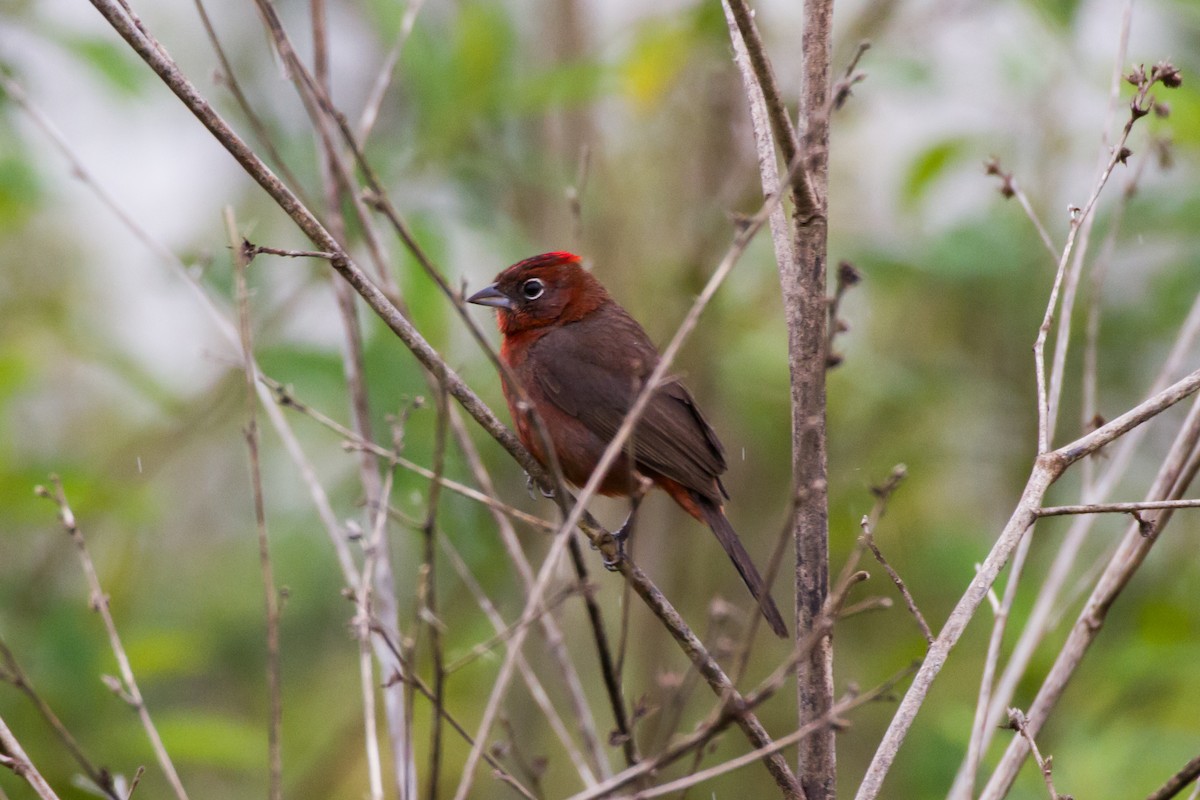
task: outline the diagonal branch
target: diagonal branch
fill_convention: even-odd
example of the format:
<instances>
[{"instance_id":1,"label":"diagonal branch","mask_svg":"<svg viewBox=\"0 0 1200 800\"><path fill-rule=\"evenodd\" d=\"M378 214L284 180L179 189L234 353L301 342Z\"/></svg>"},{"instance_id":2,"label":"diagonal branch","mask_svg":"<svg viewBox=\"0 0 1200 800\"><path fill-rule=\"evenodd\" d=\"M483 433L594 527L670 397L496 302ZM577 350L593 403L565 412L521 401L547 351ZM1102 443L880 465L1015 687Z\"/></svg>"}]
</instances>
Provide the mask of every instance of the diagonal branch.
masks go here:
<instances>
[{"instance_id":1,"label":"diagonal branch","mask_svg":"<svg viewBox=\"0 0 1200 800\"><path fill-rule=\"evenodd\" d=\"M53 492L42 485L35 488L35 494L56 503L60 522L74 543L89 586L91 608L100 614L120 673L120 678L108 681L112 689L136 711L166 778L178 800L188 800L188 796L143 699L126 652L116 628L109 606L109 596L104 593L93 563L62 484L57 475L52 475Z\"/></svg>"},{"instance_id":2,"label":"diagonal branch","mask_svg":"<svg viewBox=\"0 0 1200 800\"><path fill-rule=\"evenodd\" d=\"M1067 684L1099 633L1111 607L1129 583L1172 516L1173 509L1164 509L1147 527L1137 521L1130 525L1120 545L1110 560L1074 625L1027 713L1027 727L1035 737L1065 690ZM1200 469L1200 400L1193 405L1179 435L1168 454L1149 496L1175 499L1182 495ZM981 800L999 800L1006 795L1030 750L1028 742L1017 737L1010 744L981 796Z\"/></svg>"},{"instance_id":3,"label":"diagonal branch","mask_svg":"<svg viewBox=\"0 0 1200 800\"><path fill-rule=\"evenodd\" d=\"M34 765L2 718L0 718L0 766L11 769L16 775L26 780L38 796L44 800L58 800L58 796L46 781Z\"/></svg>"}]
</instances>

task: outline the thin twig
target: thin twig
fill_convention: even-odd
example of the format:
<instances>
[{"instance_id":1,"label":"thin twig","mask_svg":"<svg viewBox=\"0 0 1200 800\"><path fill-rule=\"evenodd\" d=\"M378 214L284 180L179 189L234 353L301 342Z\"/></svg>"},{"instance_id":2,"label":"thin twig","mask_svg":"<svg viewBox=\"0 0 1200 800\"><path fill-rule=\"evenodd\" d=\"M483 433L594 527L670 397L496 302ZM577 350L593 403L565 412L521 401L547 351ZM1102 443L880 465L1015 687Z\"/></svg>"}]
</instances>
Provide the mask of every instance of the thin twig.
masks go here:
<instances>
[{"instance_id":1,"label":"thin twig","mask_svg":"<svg viewBox=\"0 0 1200 800\"><path fill-rule=\"evenodd\" d=\"M443 476L439 477L431 470L398 454L393 450L368 440L325 414L297 398L291 388L265 375L260 375L260 381L269 388L277 404L294 410L336 433L344 439L347 447L369 451L379 458L432 481L436 480L442 486L462 496L480 503L492 510L546 532L554 531L559 526L498 500L489 493L483 492Z\"/></svg>"},{"instance_id":2,"label":"thin twig","mask_svg":"<svg viewBox=\"0 0 1200 800\"><path fill-rule=\"evenodd\" d=\"M391 639L388 631L373 622L370 624L371 630L391 652L396 662L401 665L404 673L395 673L388 679L387 684L400 682L411 684L412 688L428 700L432 700L432 691L410 667L396 642ZM505 770L503 765L489 753L485 753L483 758L496 772L495 777L508 785L528 800L540 800L531 791ZM467 744L474 745L474 740L460 722L443 707L442 714L444 719Z\"/></svg>"},{"instance_id":3,"label":"thin twig","mask_svg":"<svg viewBox=\"0 0 1200 800\"><path fill-rule=\"evenodd\" d=\"M0 718L0 766L10 769L19 777L24 779L42 800L59 800L56 794L34 765L12 732L2 718Z\"/></svg>"},{"instance_id":4,"label":"thin twig","mask_svg":"<svg viewBox=\"0 0 1200 800\"><path fill-rule=\"evenodd\" d=\"M1172 776L1158 789L1147 796L1146 800L1169 800L1174 797L1200 776L1200 755L1197 755Z\"/></svg>"},{"instance_id":5,"label":"thin twig","mask_svg":"<svg viewBox=\"0 0 1200 800\"><path fill-rule=\"evenodd\" d=\"M593 800L607 795L647 775L653 774L686 754L704 746L723 730L774 695L783 685L786 679L820 642L827 637L852 587L867 578L867 574L853 569L861 554L859 549L849 559L837 586L830 595L826 607L818 617L814 628L800 637L790 655L752 691L743 696L735 694L725 696L711 715L697 730L673 743L667 749L614 776L597 787L574 796L569 800ZM800 730L786 738L790 744L831 725L837 717L832 708L822 719L803 724ZM760 746L744 757L746 763L760 760L778 752L788 745L781 740Z\"/></svg>"},{"instance_id":6,"label":"thin twig","mask_svg":"<svg viewBox=\"0 0 1200 800\"><path fill-rule=\"evenodd\" d=\"M269 796L270 800L282 800L282 704L280 650L280 609L270 553L260 461L257 413L256 379L252 328L246 279L246 269L249 261L237 243L245 241L239 236L232 208L226 207L224 215L227 236L234 250L235 282L246 392L246 427L244 433L248 454L253 502L266 614L267 676L269 703L268 744Z\"/></svg>"},{"instance_id":7,"label":"thin twig","mask_svg":"<svg viewBox=\"0 0 1200 800\"><path fill-rule=\"evenodd\" d=\"M124 800L130 800L138 787L145 772L145 767L140 765L139 765L134 774L130 782L129 788Z\"/></svg>"},{"instance_id":8,"label":"thin twig","mask_svg":"<svg viewBox=\"0 0 1200 800\"><path fill-rule=\"evenodd\" d=\"M569 554L581 587L585 587L582 592L593 641L596 647L603 682L613 716L615 728L611 739L620 742L627 766L635 765L640 758L627 710L623 691L599 605L593 593L586 588L589 574L579 538L572 530L570 534ZM602 775L607 776L610 771L602 768ZM602 765L607 766L607 760L601 759Z\"/></svg>"},{"instance_id":9,"label":"thin twig","mask_svg":"<svg viewBox=\"0 0 1200 800\"><path fill-rule=\"evenodd\" d=\"M358 140L365 144L374 128L380 108L390 86L392 77L401 52L415 25L416 20L425 0L409 0L401 19L400 27L395 40L386 57L373 84L360 116L357 133Z\"/></svg>"},{"instance_id":10,"label":"thin twig","mask_svg":"<svg viewBox=\"0 0 1200 800\"><path fill-rule=\"evenodd\" d=\"M507 625L501 624L493 635L473 645L468 652L445 665L444 670L450 674L456 673L497 649L500 645L511 641L519 630L533 624L533 620L524 621L520 620ZM563 589L545 599L539 617L549 615L562 606L564 602L581 591L580 587L573 586Z\"/></svg>"},{"instance_id":11,"label":"thin twig","mask_svg":"<svg viewBox=\"0 0 1200 800\"><path fill-rule=\"evenodd\" d=\"M1033 735L1029 730L1025 716L1021 710L1016 708L1010 708L1008 712L1011 727L1019 733L1027 742L1032 751L1048 791L1051 800L1073 800L1068 796L1059 794L1055 788L1052 776L1052 757L1043 758L1038 748Z\"/></svg>"},{"instance_id":12,"label":"thin twig","mask_svg":"<svg viewBox=\"0 0 1200 800\"><path fill-rule=\"evenodd\" d=\"M1062 251L1047 307L1034 347L1038 387L1038 453L1049 451L1057 418L1058 402L1061 395L1072 307L1082 263L1082 252L1075 257L1059 316L1060 332L1056 342L1054 360L1048 388L1044 357L1045 340L1054 320L1060 291L1077 239L1081 242L1081 251L1086 248L1094 209L1116 165L1125 163L1130 153L1126 145L1134 124L1152 110L1155 101L1149 92L1158 81L1169 89L1177 85L1178 70L1163 61L1148 73L1140 66L1127 78L1138 88L1130 104L1129 117L1096 180L1091 193L1082 208L1071 208L1067 240Z\"/></svg>"},{"instance_id":13,"label":"thin twig","mask_svg":"<svg viewBox=\"0 0 1200 800\"><path fill-rule=\"evenodd\" d=\"M861 521L862 534L861 539L872 554L885 570L901 594L910 613L916 621L927 643L932 644L934 639L931 629L917 606L914 598L901 577L885 558L875 542L869 518L865 515Z\"/></svg>"},{"instance_id":14,"label":"thin twig","mask_svg":"<svg viewBox=\"0 0 1200 800\"><path fill-rule=\"evenodd\" d=\"M944 624L892 720L858 789L855 800L872 800L879 795L884 779L935 678L1001 570L1022 538L1037 519L1037 511L1047 490L1069 466L1117 439L1200 389L1200 369L1096 430L1057 450L1038 457L1017 506L986 559Z\"/></svg>"},{"instance_id":15,"label":"thin twig","mask_svg":"<svg viewBox=\"0 0 1200 800\"><path fill-rule=\"evenodd\" d=\"M438 613L436 565L437 516L441 485L439 481L435 480L430 483L426 517L422 530L425 546L422 568L422 579L418 599L429 635L433 670L433 701L436 712L431 726L427 784L429 800L437 800L442 756L442 718L441 707L444 703L445 680L446 674L441 626ZM445 392L438 392L432 465L435 476L440 476L444 473L449 411Z\"/></svg>"},{"instance_id":16,"label":"thin twig","mask_svg":"<svg viewBox=\"0 0 1200 800\"><path fill-rule=\"evenodd\" d=\"M852 87L866 79L866 74L856 71L860 61L871 46L870 41L864 40L857 45L855 53L840 79L834 83L830 93L830 111L840 110L852 95Z\"/></svg>"},{"instance_id":17,"label":"thin twig","mask_svg":"<svg viewBox=\"0 0 1200 800\"><path fill-rule=\"evenodd\" d=\"M1056 626L1059 610L1074 605L1061 599L1062 590L1072 573L1077 556L1097 516L1077 516L1052 563L1025 625L992 695L986 724L976 729L983 733L978 752L986 751L1001 722L1023 676L1046 632ZM1179 371L1190 356L1193 344L1200 335L1200 295L1198 295L1168 355L1151 385L1150 394L1159 393ZM1127 471L1148 428L1142 427L1125 436L1107 461L1107 468L1101 478L1085 490L1084 498L1088 500L1104 499L1116 487ZM974 773L969 771L969 758L963 761L949 796L954 800L966 800L974 795ZM1156 499L1152 493L1148 499Z\"/></svg>"},{"instance_id":18,"label":"thin twig","mask_svg":"<svg viewBox=\"0 0 1200 800\"><path fill-rule=\"evenodd\" d=\"M1038 234L1039 238L1052 258L1057 262L1059 255L1061 251L1055 246L1045 226L1033 208L1028 197L1016 180L1012 172L1003 169L998 158L992 157L984 163L985 174L999 178L1000 182L999 192L1005 198L1016 198Z\"/></svg>"},{"instance_id":19,"label":"thin twig","mask_svg":"<svg viewBox=\"0 0 1200 800\"><path fill-rule=\"evenodd\" d=\"M78 742L58 717L45 699L38 692L1 635L0 638L0 655L3 659L4 666L0 673L0 681L8 682L28 697L47 724L70 753L84 773L99 792L112 800L121 800L111 774L105 769L96 766L87 758Z\"/></svg>"},{"instance_id":20,"label":"thin twig","mask_svg":"<svg viewBox=\"0 0 1200 800\"><path fill-rule=\"evenodd\" d=\"M898 682L913 671L910 667L866 693L858 694L844 698L831 707L824 718L809 723L764 748L733 758L707 769L635 794L634 798L648 798L660 796L685 789L753 763L768 754L793 745L825 727L837 725L844 714L861 706L886 696Z\"/></svg>"},{"instance_id":21,"label":"thin twig","mask_svg":"<svg viewBox=\"0 0 1200 800\"><path fill-rule=\"evenodd\" d=\"M595 785L596 778L580 750L575 745L567 726L555 708L544 687L523 654L519 663L519 669L531 696L544 714L552 732L556 735L586 787ZM497 634L506 632L507 626L494 604L488 597L464 560L447 537L443 535L439 540L453 567L488 618ZM538 619L553 622L553 615L544 615ZM455 666L451 665L446 671L452 672Z\"/></svg>"},{"instance_id":22,"label":"thin twig","mask_svg":"<svg viewBox=\"0 0 1200 800\"><path fill-rule=\"evenodd\" d=\"M834 351L833 347L835 339L838 335L848 330L848 324L839 317L840 307L845 295L849 289L861 282L862 275L855 266L848 261L839 262L834 296L828 301L828 318L826 332L825 351L826 355L825 359L827 368L835 367L842 362L842 356Z\"/></svg>"},{"instance_id":23,"label":"thin twig","mask_svg":"<svg viewBox=\"0 0 1200 800\"><path fill-rule=\"evenodd\" d=\"M993 613L993 622L978 690L975 717L968 742L967 759L969 774L973 775L977 772L979 762L983 754L982 742L987 738L986 724L1004 637L1019 582L1033 539L1033 535L1026 535L1018 546L1012 560L1002 601L997 601L994 594L994 586L989 592Z\"/></svg>"},{"instance_id":24,"label":"thin twig","mask_svg":"<svg viewBox=\"0 0 1200 800\"><path fill-rule=\"evenodd\" d=\"M220 65L219 81L227 87L252 128L256 137L266 150L267 154L285 179L302 196L302 184L293 173L277 149L267 127L260 118L254 106L245 95L213 25L202 0L193 0L203 27Z\"/></svg>"},{"instance_id":25,"label":"thin twig","mask_svg":"<svg viewBox=\"0 0 1200 800\"><path fill-rule=\"evenodd\" d=\"M383 646L392 654L392 660L378 656L382 667L394 670L395 675L409 677L397 650L389 645L392 640L390 631L399 629L394 618L385 623L375 616L376 594L379 583L375 574L385 562L381 553L386 549L387 507L394 481L394 469L388 469L379 488L379 506L363 542L364 555L359 584L355 588L356 613L352 624L359 641L360 679L364 712L364 738L367 754L369 784L372 800L383 800L382 767L376 720L375 682L369 648L373 632L378 633L376 650ZM398 718L388 717L389 730L393 737L392 744L402 762L396 765L396 780L401 792L413 787L416 777L411 755L411 731L409 727L412 705L402 692L388 691L389 685L385 684L386 696L403 698L398 704ZM412 685L410 680L400 688Z\"/></svg>"},{"instance_id":26,"label":"thin twig","mask_svg":"<svg viewBox=\"0 0 1200 800\"><path fill-rule=\"evenodd\" d=\"M1186 499L1182 500L1150 500L1138 502L1108 503L1055 506L1044 507L1038 510L1038 515L1044 517L1066 515L1109 513L1129 513L1144 510L1181 509L1200 508L1200 499Z\"/></svg>"},{"instance_id":27,"label":"thin twig","mask_svg":"<svg viewBox=\"0 0 1200 800\"><path fill-rule=\"evenodd\" d=\"M104 593L92 560L61 481L57 475L50 475L53 491L43 486L36 486L34 493L54 502L58 509L58 518L75 545L89 587L91 608L100 614L120 673L120 681L113 681L115 691L136 711L166 778L178 800L187 800L187 795L172 761L152 720L137 683L129 660L118 633L109 606L109 596Z\"/></svg>"},{"instance_id":28,"label":"thin twig","mask_svg":"<svg viewBox=\"0 0 1200 800\"><path fill-rule=\"evenodd\" d=\"M539 618L547 648L553 662L561 674L573 718L581 737L597 769L603 770L608 765L596 731L596 725L580 678L565 643L562 630L553 615L544 615ZM495 487L475 445L469 437L457 409L451 409L451 426L457 442L477 483L489 497L496 494ZM534 579L533 571L509 519L497 509L489 508L506 552L525 588L530 586ZM579 752L567 736L563 741L586 785L590 785L595 779ZM498 615L489 615L498 631L505 625ZM533 692L536 676L526 675L526 681ZM594 599L584 591L585 603L594 604ZM553 728L555 716L548 716ZM522 673L527 672L528 666L521 666ZM553 525L547 524L547 529L555 529ZM487 614L487 606L480 605Z\"/></svg>"},{"instance_id":29,"label":"thin twig","mask_svg":"<svg viewBox=\"0 0 1200 800\"><path fill-rule=\"evenodd\" d=\"M723 0L722 4L733 47L735 65L738 69L748 101L763 194L764 199L781 193L778 161L770 114L764 92L754 69L736 18L728 0ZM780 205L773 210L770 219L771 235L777 263L792 263L794 259L794 228L784 208ZM785 122L790 126L790 121L785 116Z\"/></svg>"},{"instance_id":30,"label":"thin twig","mask_svg":"<svg viewBox=\"0 0 1200 800\"><path fill-rule=\"evenodd\" d=\"M1139 568L1173 514L1173 509L1163 509L1151 522L1148 529L1140 522L1131 525L1098 580L1027 712L1027 724L1035 737L1061 697L1070 678L1078 668L1091 645L1097 638L1110 609ZM1176 499L1187 490L1200 468L1200 401L1193 404L1177 438L1164 461L1151 492L1152 497ZM981 800L999 800L1006 795L1029 750L1022 740L1014 739L1009 745L981 795Z\"/></svg>"},{"instance_id":31,"label":"thin twig","mask_svg":"<svg viewBox=\"0 0 1200 800\"><path fill-rule=\"evenodd\" d=\"M286 249L257 245L243 238L240 249L245 259L249 261L261 254L265 254L293 258L316 258L326 260L334 259L334 254L329 252L305 250Z\"/></svg>"}]
</instances>

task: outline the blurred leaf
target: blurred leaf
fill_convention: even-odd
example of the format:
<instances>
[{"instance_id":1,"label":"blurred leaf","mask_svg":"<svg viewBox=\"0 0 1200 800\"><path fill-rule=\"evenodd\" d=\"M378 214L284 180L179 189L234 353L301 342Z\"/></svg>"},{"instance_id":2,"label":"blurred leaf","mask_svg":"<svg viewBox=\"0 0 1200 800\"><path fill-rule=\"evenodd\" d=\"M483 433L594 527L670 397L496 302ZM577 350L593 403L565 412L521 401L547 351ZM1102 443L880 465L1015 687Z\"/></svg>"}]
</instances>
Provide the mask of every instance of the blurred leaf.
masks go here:
<instances>
[{"instance_id":1,"label":"blurred leaf","mask_svg":"<svg viewBox=\"0 0 1200 800\"><path fill-rule=\"evenodd\" d=\"M239 769L252 770L261 767L265 760L267 745L264 725L260 719L244 720L215 712L192 710L185 713L158 713L155 720L161 736L175 761L207 764L225 769Z\"/></svg>"},{"instance_id":2,"label":"blurred leaf","mask_svg":"<svg viewBox=\"0 0 1200 800\"><path fill-rule=\"evenodd\" d=\"M1200 88L1194 80L1190 82L1186 80L1181 87L1168 91L1159 88L1155 89L1157 99L1167 104L1170 109L1170 116L1164 120L1150 117L1155 130L1165 135L1175 145L1193 151L1200 147Z\"/></svg>"},{"instance_id":3,"label":"blurred leaf","mask_svg":"<svg viewBox=\"0 0 1200 800\"><path fill-rule=\"evenodd\" d=\"M934 183L952 167L961 162L967 143L966 139L959 137L940 141L926 148L914 158L906 174L901 193L904 206L910 211L924 196Z\"/></svg>"},{"instance_id":4,"label":"blurred leaf","mask_svg":"<svg viewBox=\"0 0 1200 800\"><path fill-rule=\"evenodd\" d=\"M155 630L146 631L135 637L126 637L126 651L140 681L147 681L160 677L194 674L205 670L207 666L206 656L212 651L205 649L197 649L196 634L192 631L159 628Z\"/></svg>"},{"instance_id":5,"label":"blurred leaf","mask_svg":"<svg viewBox=\"0 0 1200 800\"><path fill-rule=\"evenodd\" d=\"M136 57L129 48L109 38L87 37L67 37L63 41L69 52L93 68L96 74L107 82L110 87L127 96L133 96L146 84L151 74Z\"/></svg>"},{"instance_id":6,"label":"blurred leaf","mask_svg":"<svg viewBox=\"0 0 1200 800\"><path fill-rule=\"evenodd\" d=\"M675 82L688 62L688 58L695 36L693 28L682 26L673 21L656 23L644 27L623 66L622 75L625 92L635 105L644 110L656 105Z\"/></svg>"},{"instance_id":7,"label":"blurred leaf","mask_svg":"<svg viewBox=\"0 0 1200 800\"><path fill-rule=\"evenodd\" d=\"M472 2L461 7L457 19L446 29L429 25L417 27L402 54L403 69L419 132L419 145L438 157L448 157L471 145L477 137L489 135L497 119L512 109L515 36L511 19L499 4Z\"/></svg>"},{"instance_id":8,"label":"blurred leaf","mask_svg":"<svg viewBox=\"0 0 1200 800\"><path fill-rule=\"evenodd\" d=\"M1061 28L1066 29L1073 25L1080 5L1079 0L1026 0L1027 5L1031 6L1033 10L1043 17Z\"/></svg>"},{"instance_id":9,"label":"blurred leaf","mask_svg":"<svg viewBox=\"0 0 1200 800\"><path fill-rule=\"evenodd\" d=\"M39 177L33 166L36 162L29 158L24 148L11 141L4 142L4 136L0 141L3 151L0 155L0 229L13 229L21 226L40 205L41 195L41 186Z\"/></svg>"},{"instance_id":10,"label":"blurred leaf","mask_svg":"<svg viewBox=\"0 0 1200 800\"><path fill-rule=\"evenodd\" d=\"M514 101L516 109L524 113L547 110L553 108L570 108L585 105L603 94L606 88L604 80L609 73L603 65L590 61L579 61L569 63L534 76L524 83Z\"/></svg>"}]
</instances>

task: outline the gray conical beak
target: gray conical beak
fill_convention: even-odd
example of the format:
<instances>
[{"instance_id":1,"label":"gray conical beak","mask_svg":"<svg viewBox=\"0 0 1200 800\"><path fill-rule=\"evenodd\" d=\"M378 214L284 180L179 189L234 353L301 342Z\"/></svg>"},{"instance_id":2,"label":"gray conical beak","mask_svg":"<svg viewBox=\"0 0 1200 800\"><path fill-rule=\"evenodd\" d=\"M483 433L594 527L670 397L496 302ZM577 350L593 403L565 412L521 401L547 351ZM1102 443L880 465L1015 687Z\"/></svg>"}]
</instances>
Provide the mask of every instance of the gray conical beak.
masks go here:
<instances>
[{"instance_id":1,"label":"gray conical beak","mask_svg":"<svg viewBox=\"0 0 1200 800\"><path fill-rule=\"evenodd\" d=\"M496 288L496 284L492 284L484 288L467 298L468 303L505 309L511 309L512 303L510 299Z\"/></svg>"}]
</instances>

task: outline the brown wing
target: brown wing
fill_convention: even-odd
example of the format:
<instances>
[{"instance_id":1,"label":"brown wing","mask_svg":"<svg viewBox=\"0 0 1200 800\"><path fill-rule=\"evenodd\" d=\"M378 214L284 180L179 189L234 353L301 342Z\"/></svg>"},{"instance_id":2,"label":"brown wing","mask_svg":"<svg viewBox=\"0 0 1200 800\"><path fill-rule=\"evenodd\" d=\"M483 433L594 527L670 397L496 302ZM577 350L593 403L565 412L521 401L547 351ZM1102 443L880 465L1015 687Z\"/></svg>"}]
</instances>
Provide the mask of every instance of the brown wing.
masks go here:
<instances>
[{"instance_id":1,"label":"brown wing","mask_svg":"<svg viewBox=\"0 0 1200 800\"><path fill-rule=\"evenodd\" d=\"M584 319L547 333L533 347L539 349L537 380L546 397L564 412L580 420L588 429L604 440L611 440L660 357L641 326L620 307L610 302ZM718 477L727 469L722 446L685 387L675 379L657 389L633 433L633 452L639 469L650 471L671 479L719 504Z\"/></svg>"}]
</instances>

